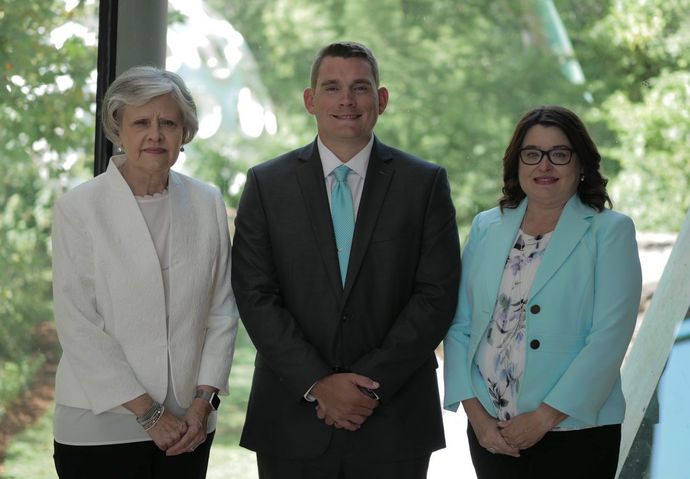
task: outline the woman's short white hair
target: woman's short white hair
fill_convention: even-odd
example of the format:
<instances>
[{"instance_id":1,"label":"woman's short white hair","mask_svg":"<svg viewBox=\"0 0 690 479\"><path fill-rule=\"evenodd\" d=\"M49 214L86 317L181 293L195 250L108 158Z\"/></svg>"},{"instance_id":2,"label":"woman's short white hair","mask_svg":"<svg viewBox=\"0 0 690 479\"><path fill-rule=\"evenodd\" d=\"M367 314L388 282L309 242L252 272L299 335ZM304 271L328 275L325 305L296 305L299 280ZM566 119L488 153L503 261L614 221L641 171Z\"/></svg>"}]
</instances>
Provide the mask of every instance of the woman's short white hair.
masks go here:
<instances>
[{"instance_id":1,"label":"woman's short white hair","mask_svg":"<svg viewBox=\"0 0 690 479\"><path fill-rule=\"evenodd\" d=\"M134 66L119 75L107 89L102 102L101 120L105 136L116 145L118 141L123 106L140 106L161 95L170 93L178 105L182 113L183 135L182 144L189 143L194 137L198 130L198 122L196 105L189 90L180 76L172 72L163 70L150 66Z\"/></svg>"}]
</instances>

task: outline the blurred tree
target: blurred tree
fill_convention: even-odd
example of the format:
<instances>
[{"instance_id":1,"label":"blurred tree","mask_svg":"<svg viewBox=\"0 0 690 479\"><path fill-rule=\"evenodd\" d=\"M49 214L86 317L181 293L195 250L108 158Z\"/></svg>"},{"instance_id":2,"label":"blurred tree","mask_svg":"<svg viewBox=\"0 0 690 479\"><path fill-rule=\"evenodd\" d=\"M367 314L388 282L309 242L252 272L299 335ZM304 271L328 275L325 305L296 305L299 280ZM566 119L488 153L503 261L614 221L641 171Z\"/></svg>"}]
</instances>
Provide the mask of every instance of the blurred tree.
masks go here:
<instances>
[{"instance_id":1,"label":"blurred tree","mask_svg":"<svg viewBox=\"0 0 690 479\"><path fill-rule=\"evenodd\" d=\"M688 170L686 156L690 136L687 112L690 54L690 0L554 0L587 80L583 86L571 83L560 71L559 58L550 48L534 0L463 1L441 0L320 0L207 0L207 4L219 11L243 34L255 57L278 118L279 134L252 139L233 133L193 144L200 154L193 169L222 188L232 206L241 187L241 170L313 139L316 130L302 106L302 91L308 85L310 64L318 47L337 39L355 39L370 45L380 59L382 82L392 92L390 105L376 132L385 141L448 167L461 227L466 228L476 211L492 206L500 192L502 153L517 118L528 108L545 103L560 103L584 115L606 157L604 163L618 207L634 213L640 227L676 230L688 204ZM5 168L0 183L0 389L8 383L5 371L16 371L29 349L32 326L50 316L49 208L57 190L64 188L68 178L89 177L94 126L95 2L83 0L0 0L0 154Z\"/></svg>"},{"instance_id":2,"label":"blurred tree","mask_svg":"<svg viewBox=\"0 0 690 479\"><path fill-rule=\"evenodd\" d=\"M604 105L604 112L612 129L618 134L619 142L603 151L620 162L623 168L612 184L612 191L618 199L617 206L633 215L637 220L638 228L654 231L679 231L690 206L690 118L690 72L684 71L664 72L649 81L649 87L643 91L641 101L633 102L623 93L613 94Z\"/></svg>"},{"instance_id":3,"label":"blurred tree","mask_svg":"<svg viewBox=\"0 0 690 479\"><path fill-rule=\"evenodd\" d=\"M650 0L643 2L631 0L614 0L602 17L583 29L583 51L589 52L587 63L599 75L592 84L602 102L590 111L590 118L607 126L611 134L602 145L605 157L619 162L622 169L611 184L616 206L633 214L639 228L657 231L678 231L690 205L690 162L687 155L690 150L690 73L690 0Z\"/></svg>"},{"instance_id":4,"label":"blurred tree","mask_svg":"<svg viewBox=\"0 0 690 479\"><path fill-rule=\"evenodd\" d=\"M315 131L303 109L301 92L308 83L310 64L318 47L338 39L354 39L368 44L379 57L382 81L392 93L389 108L377 127L377 134L385 141L448 167L461 228L466 228L475 212L493 205L500 192L502 154L517 119L526 110L539 104L558 103L573 109L585 118L595 139L606 154L602 168L612 180L613 194L622 210L639 215L638 224L646 228L678 229L678 223L669 219L682 217L688 201L676 203L663 219L653 214L663 202L662 191L673 197L686 197L687 183L659 175L629 155L633 135L646 138L651 149L656 135L675 134L648 127L654 114L666 109L660 94L651 94L650 87L683 89L685 77L677 73L687 70L690 59L690 0L554 0L586 78L584 85L571 84L559 68L563 60L551 47L541 10L544 0L497 1L363 0L314 2L309 0L207 0L242 33L256 57L264 81L275 105L281 131L268 148L247 159L252 164L310 140ZM675 143L655 152L676 167L687 149ZM633 207L632 199L644 192L630 185L646 184L645 207ZM672 126L684 139L688 136L685 124ZM622 169L626 170L619 181L615 181ZM666 116L667 123L680 119ZM639 120L632 125L630 115ZM677 103L679 116L683 103ZM683 177L685 170L675 170Z\"/></svg>"},{"instance_id":5,"label":"blurred tree","mask_svg":"<svg viewBox=\"0 0 690 479\"><path fill-rule=\"evenodd\" d=\"M570 83L560 71L559 58L548 45L536 8L538 0L318 0L205 0L239 30L251 48L278 119L279 135L249 138L236 131L191 143L189 166L195 174L220 186L230 207L236 202L245 168L314 139L314 123L303 109L302 90L308 86L310 64L319 46L338 39L355 39L370 45L380 60L382 82L392 92L389 107L376 129L381 139L448 167L461 228L466 230L474 213L493 205L500 193L502 154L517 119L525 109L544 103L560 103L583 115L602 151L616 207L633 214L639 228L675 231L690 205L690 109L690 0L554 0L587 81L583 86ZM43 356L34 350L31 337L35 325L50 318L50 208L56 193L91 176L93 146L97 15L95 0L0 0L0 155L3 172L0 183L0 417L4 406L29 379ZM182 20L171 11L171 22Z\"/></svg>"},{"instance_id":6,"label":"blurred tree","mask_svg":"<svg viewBox=\"0 0 690 479\"><path fill-rule=\"evenodd\" d=\"M338 39L354 39L370 46L379 59L382 84L388 87L391 95L390 104L375 130L382 140L445 166L451 179L460 225L467 226L475 212L493 205L500 194L502 153L517 119L523 111L538 104L558 102L580 110L585 107L584 86L571 84L561 73L557 59L544 40L534 2L501 0L492 3L480 0L456 1L390 0L371 1L239 0L234 2L206 1L222 12L243 35L250 46L262 72L262 77L275 105L283 145L273 141L277 153L311 140L316 132L302 104L302 90L308 86L310 66L318 47ZM270 157L255 157L255 163Z\"/></svg>"},{"instance_id":7,"label":"blurred tree","mask_svg":"<svg viewBox=\"0 0 690 479\"><path fill-rule=\"evenodd\" d=\"M74 165L71 176L82 168L90 168L86 161L93 150L93 116L91 107L95 96L90 89L89 80L96 63L95 45L87 45L86 29L78 24L88 9L83 0L67 12L64 0L43 0L32 2L20 0L0 0L0 155L4 171L0 178L0 343L0 415L4 405L30 377L30 372L41 360L40 355L29 358L32 351L31 335L35 324L52 318L51 311L49 237L51 221L50 209L54 195L66 178L65 171Z\"/></svg>"}]
</instances>

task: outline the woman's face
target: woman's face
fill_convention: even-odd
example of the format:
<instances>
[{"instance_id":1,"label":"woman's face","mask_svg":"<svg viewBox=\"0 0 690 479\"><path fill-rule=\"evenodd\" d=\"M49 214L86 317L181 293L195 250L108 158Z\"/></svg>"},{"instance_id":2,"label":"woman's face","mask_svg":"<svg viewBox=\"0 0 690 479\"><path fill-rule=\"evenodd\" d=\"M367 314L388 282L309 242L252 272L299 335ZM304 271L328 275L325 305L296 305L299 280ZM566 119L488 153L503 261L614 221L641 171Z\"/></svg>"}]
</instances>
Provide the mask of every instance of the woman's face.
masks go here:
<instances>
[{"instance_id":1,"label":"woman's face","mask_svg":"<svg viewBox=\"0 0 690 479\"><path fill-rule=\"evenodd\" d=\"M576 192L580 181L581 169L580 162L576 155L573 151L570 163L563 165L553 165L544 154L537 165L526 165L520 159L518 173L519 183L529 202L548 207L562 207ZM567 137L561 129L554 126L534 125L527 131L522 144L522 148L532 148L544 151L549 151L553 149L573 149Z\"/></svg>"},{"instance_id":2,"label":"woman's face","mask_svg":"<svg viewBox=\"0 0 690 479\"><path fill-rule=\"evenodd\" d=\"M149 175L168 171L176 162L182 143L183 136L182 113L177 103L171 94L163 94L142 105L126 105L121 112L119 139L127 157L128 168Z\"/></svg>"}]
</instances>

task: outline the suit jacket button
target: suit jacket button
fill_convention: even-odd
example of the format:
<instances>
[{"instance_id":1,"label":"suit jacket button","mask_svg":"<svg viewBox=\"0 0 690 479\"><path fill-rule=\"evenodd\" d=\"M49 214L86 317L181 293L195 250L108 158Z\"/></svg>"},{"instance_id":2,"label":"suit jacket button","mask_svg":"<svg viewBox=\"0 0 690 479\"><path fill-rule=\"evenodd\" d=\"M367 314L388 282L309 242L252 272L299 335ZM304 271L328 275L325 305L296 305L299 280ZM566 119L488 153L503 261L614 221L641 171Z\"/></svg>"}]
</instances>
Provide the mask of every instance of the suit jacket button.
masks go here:
<instances>
[{"instance_id":1,"label":"suit jacket button","mask_svg":"<svg viewBox=\"0 0 690 479\"><path fill-rule=\"evenodd\" d=\"M540 346L540 341L536 339L533 339L530 343L530 347L534 350L538 349Z\"/></svg>"},{"instance_id":2,"label":"suit jacket button","mask_svg":"<svg viewBox=\"0 0 690 479\"><path fill-rule=\"evenodd\" d=\"M539 305L532 305L530 309L530 312L533 314L537 314L539 313L541 309Z\"/></svg>"},{"instance_id":3,"label":"suit jacket button","mask_svg":"<svg viewBox=\"0 0 690 479\"><path fill-rule=\"evenodd\" d=\"M349 316L347 315L342 315L341 320L343 322L347 322L349 320Z\"/></svg>"}]
</instances>

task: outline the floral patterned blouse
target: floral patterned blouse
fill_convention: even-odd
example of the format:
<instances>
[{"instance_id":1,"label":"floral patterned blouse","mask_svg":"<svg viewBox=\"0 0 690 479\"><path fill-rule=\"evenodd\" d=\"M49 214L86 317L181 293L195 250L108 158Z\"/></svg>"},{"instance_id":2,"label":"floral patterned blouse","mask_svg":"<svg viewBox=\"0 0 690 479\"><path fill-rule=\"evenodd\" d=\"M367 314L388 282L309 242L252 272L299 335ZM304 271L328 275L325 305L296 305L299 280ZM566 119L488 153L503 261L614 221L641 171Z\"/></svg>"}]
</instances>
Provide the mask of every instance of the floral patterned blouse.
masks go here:
<instances>
[{"instance_id":1,"label":"floral patterned blouse","mask_svg":"<svg viewBox=\"0 0 690 479\"><path fill-rule=\"evenodd\" d=\"M528 302L528 295L537 270L552 234L552 232L543 235L531 236L520 230L507 259L494 311L485 336L481 340L476 358L476 364L485 383L500 420L507 420L522 412L517 410L517 401L520 383L524 371L526 344L526 334L525 307Z\"/></svg>"}]
</instances>

